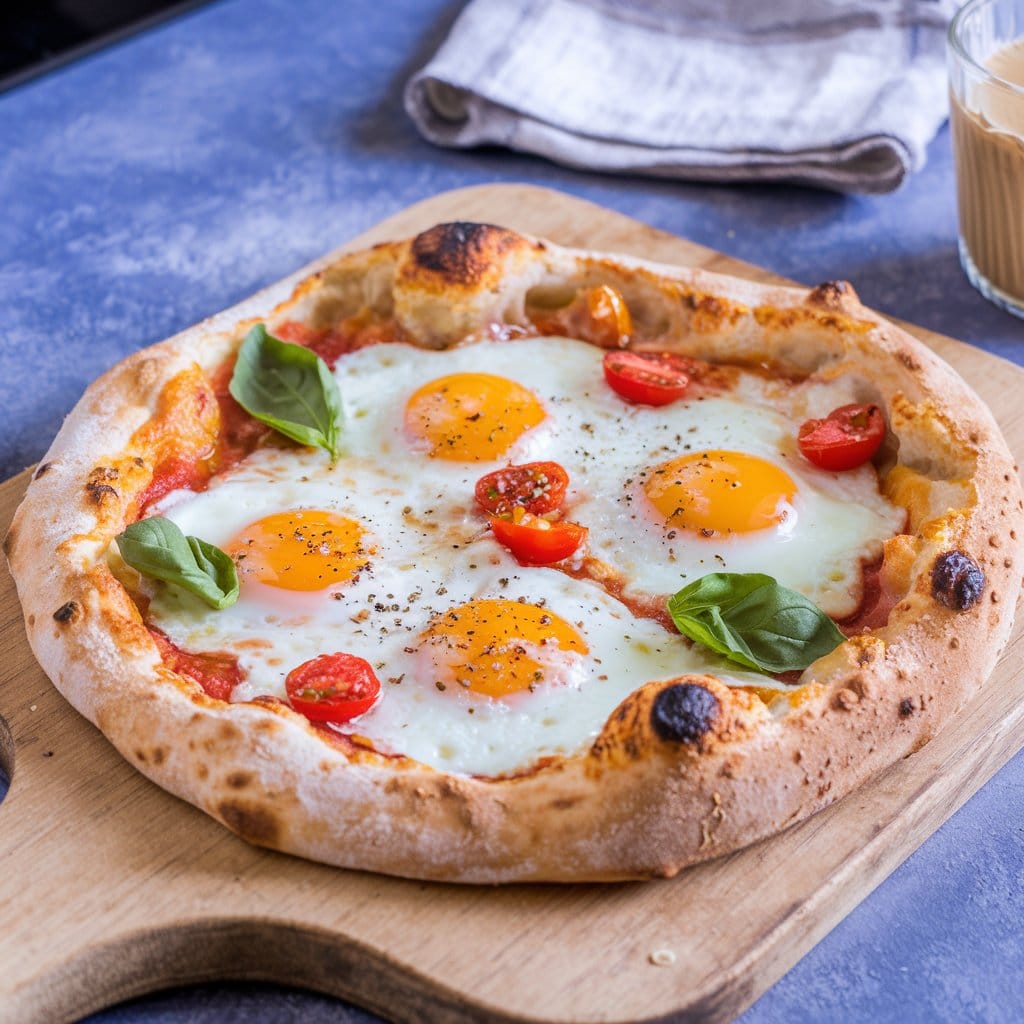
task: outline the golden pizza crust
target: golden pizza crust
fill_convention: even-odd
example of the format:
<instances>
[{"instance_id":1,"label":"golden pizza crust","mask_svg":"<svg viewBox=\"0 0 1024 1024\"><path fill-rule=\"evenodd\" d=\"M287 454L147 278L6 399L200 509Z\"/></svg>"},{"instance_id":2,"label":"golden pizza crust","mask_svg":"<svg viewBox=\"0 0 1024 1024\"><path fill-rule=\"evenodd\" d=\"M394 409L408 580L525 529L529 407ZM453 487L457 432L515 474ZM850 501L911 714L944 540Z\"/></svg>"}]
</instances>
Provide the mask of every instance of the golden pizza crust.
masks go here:
<instances>
[{"instance_id":1,"label":"golden pizza crust","mask_svg":"<svg viewBox=\"0 0 1024 1024\"><path fill-rule=\"evenodd\" d=\"M570 250L489 225L453 224L340 258L298 285L292 297L277 306L257 295L234 324L221 317L130 357L88 388L40 465L5 543L36 656L59 690L149 778L206 811L251 842L338 865L449 881L604 880L667 875L781 830L826 805L925 743L983 685L1008 637L1019 587L1023 506L1016 466L989 412L956 374L915 339L861 307L850 285L836 281L808 291L762 285L704 272ZM186 402L231 355L257 317L273 327L295 318L318 328L368 311L393 320L420 344L443 348L493 324L525 325L527 308L600 283L620 290L635 321L635 347L675 350L713 362L769 364L778 374L853 381L857 398L883 407L893 436L879 467L885 493L908 509L909 531L887 543L882 581L899 596L885 626L857 636L804 671L800 699L771 703L706 676L647 683L621 702L590 749L513 776L490 779L446 774L410 760L335 746L283 703L224 704L164 667L135 605L107 567L105 549L134 516L135 503L168 449L195 450L217 433L207 402Z\"/></svg>"}]
</instances>

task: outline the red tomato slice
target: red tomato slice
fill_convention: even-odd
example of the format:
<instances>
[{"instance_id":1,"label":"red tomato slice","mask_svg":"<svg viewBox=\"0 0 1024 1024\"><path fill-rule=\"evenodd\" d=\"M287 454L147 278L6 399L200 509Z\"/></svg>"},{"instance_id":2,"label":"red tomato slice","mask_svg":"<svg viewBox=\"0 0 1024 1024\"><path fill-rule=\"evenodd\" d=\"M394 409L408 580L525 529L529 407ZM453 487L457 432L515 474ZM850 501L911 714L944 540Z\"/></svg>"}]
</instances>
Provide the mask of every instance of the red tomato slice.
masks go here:
<instances>
[{"instance_id":1,"label":"red tomato slice","mask_svg":"<svg viewBox=\"0 0 1024 1024\"><path fill-rule=\"evenodd\" d=\"M633 332L632 319L627 305L619 290L607 285L599 285L582 291L566 306L560 309L531 313L530 317L536 329L543 334L562 335L587 341L603 348L620 348L626 345Z\"/></svg>"},{"instance_id":2,"label":"red tomato slice","mask_svg":"<svg viewBox=\"0 0 1024 1024\"><path fill-rule=\"evenodd\" d=\"M490 516L490 524L495 537L499 542L508 548L521 565L549 565L566 559L578 549L588 534L588 529L572 522L552 522L526 513L518 522Z\"/></svg>"},{"instance_id":3,"label":"red tomato slice","mask_svg":"<svg viewBox=\"0 0 1024 1024\"><path fill-rule=\"evenodd\" d=\"M476 484L475 497L478 504L485 512L497 516L510 516L517 506L534 515L541 515L558 509L562 504L568 483L568 473L556 462L537 462L515 466L509 466L485 475Z\"/></svg>"},{"instance_id":4,"label":"red tomato slice","mask_svg":"<svg viewBox=\"0 0 1024 1024\"><path fill-rule=\"evenodd\" d=\"M879 408L871 404L850 404L835 409L824 419L810 419L799 428L798 443L801 453L814 465L830 471L842 471L856 468L871 459L881 446L886 430L884 418Z\"/></svg>"},{"instance_id":5,"label":"red tomato slice","mask_svg":"<svg viewBox=\"0 0 1024 1024\"><path fill-rule=\"evenodd\" d=\"M302 664L290 672L286 678L286 690L293 708L313 721L343 723L368 711L380 695L380 684L372 668L364 659L346 653L322 654Z\"/></svg>"},{"instance_id":6,"label":"red tomato slice","mask_svg":"<svg viewBox=\"0 0 1024 1024\"><path fill-rule=\"evenodd\" d=\"M654 406L662 406L682 397L686 391L690 381L689 369L691 364L687 359L672 353L609 351L604 355L603 366L606 379L613 390L627 401Z\"/></svg>"},{"instance_id":7,"label":"red tomato slice","mask_svg":"<svg viewBox=\"0 0 1024 1024\"><path fill-rule=\"evenodd\" d=\"M607 285L602 285L587 290L585 294L585 303L586 315L583 330L584 338L604 348L616 348L626 344L633 331L632 319L624 299L619 290Z\"/></svg>"}]
</instances>

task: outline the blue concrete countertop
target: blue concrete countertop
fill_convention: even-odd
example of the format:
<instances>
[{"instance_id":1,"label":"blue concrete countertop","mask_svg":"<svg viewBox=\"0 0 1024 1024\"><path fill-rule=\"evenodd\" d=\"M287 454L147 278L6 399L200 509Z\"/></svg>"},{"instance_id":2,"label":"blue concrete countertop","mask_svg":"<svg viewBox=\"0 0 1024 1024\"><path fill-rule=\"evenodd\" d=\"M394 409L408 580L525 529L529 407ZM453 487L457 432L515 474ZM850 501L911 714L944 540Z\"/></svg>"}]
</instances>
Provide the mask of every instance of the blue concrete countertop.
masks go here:
<instances>
[{"instance_id":1,"label":"blue concrete countertop","mask_svg":"<svg viewBox=\"0 0 1024 1024\"><path fill-rule=\"evenodd\" d=\"M124 355L219 311L416 200L453 187L495 181L525 181L562 189L806 283L848 277L869 306L955 336L1024 365L1024 324L987 303L971 289L956 263L953 179L947 131L930 146L928 166L896 194L862 199L793 188L687 186L660 181L587 175L502 151L448 152L421 142L401 108L402 83L434 50L462 4L441 0L222 0L0 96L0 302L6 317L0 337L0 477L36 461L86 384ZM742 1018L743 1023L847 1021L1024 1021L1024 755L1019 755ZM325 997L273 987L224 984L166 992L95 1015L92 1022L371 1021L377 1018Z\"/></svg>"}]
</instances>

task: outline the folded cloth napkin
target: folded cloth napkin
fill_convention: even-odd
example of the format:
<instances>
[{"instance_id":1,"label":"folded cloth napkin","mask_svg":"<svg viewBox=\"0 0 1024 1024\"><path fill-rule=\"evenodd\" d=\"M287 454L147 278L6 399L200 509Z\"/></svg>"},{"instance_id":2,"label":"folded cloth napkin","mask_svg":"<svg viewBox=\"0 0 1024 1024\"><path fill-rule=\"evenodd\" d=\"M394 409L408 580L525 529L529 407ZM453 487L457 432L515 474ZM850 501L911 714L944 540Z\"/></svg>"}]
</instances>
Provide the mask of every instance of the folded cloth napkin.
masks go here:
<instances>
[{"instance_id":1,"label":"folded cloth napkin","mask_svg":"<svg viewBox=\"0 0 1024 1024\"><path fill-rule=\"evenodd\" d=\"M497 143L578 168L720 182L787 181L844 191L882 192L896 188L908 173L924 165L926 147L948 114L944 54L945 29L957 0L696 0L471 0L432 60L408 82L405 95L406 110L427 140L454 148Z\"/></svg>"}]
</instances>

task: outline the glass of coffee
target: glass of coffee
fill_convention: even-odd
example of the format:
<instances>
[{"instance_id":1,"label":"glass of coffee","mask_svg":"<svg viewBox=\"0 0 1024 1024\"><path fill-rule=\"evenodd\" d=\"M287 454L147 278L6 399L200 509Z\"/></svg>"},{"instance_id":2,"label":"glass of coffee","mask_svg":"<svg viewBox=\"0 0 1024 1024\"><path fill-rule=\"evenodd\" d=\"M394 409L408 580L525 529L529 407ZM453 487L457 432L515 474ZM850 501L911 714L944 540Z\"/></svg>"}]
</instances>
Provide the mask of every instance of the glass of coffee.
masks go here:
<instances>
[{"instance_id":1,"label":"glass of coffee","mask_svg":"<svg viewBox=\"0 0 1024 1024\"><path fill-rule=\"evenodd\" d=\"M957 12L950 26L947 54L951 89L951 121L958 194L960 261L970 281L985 297L1017 316L1024 317L1024 0L971 0Z\"/></svg>"}]
</instances>

